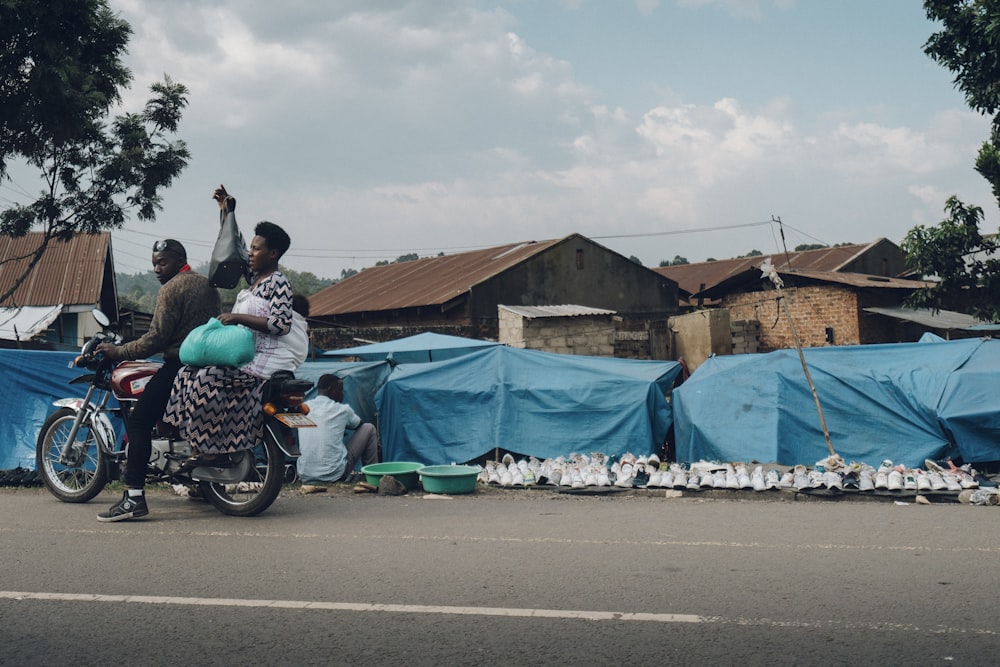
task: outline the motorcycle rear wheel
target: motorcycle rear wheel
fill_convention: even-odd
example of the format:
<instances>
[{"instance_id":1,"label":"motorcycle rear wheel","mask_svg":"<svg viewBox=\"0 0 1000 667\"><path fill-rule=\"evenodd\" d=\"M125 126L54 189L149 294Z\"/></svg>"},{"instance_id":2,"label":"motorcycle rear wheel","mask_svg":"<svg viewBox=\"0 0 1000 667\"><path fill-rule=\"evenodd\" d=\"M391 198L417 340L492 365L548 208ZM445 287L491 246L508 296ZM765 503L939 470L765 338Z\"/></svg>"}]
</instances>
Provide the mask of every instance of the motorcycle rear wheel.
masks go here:
<instances>
[{"instance_id":1,"label":"motorcycle rear wheel","mask_svg":"<svg viewBox=\"0 0 1000 667\"><path fill-rule=\"evenodd\" d=\"M248 453L256 458L255 464L245 479L235 484L224 484L209 482L200 482L200 488L203 495L216 509L225 514L233 516L254 516L264 511L276 500L282 488L284 472L284 455L269 430L265 428L263 442Z\"/></svg>"},{"instance_id":2,"label":"motorcycle rear wheel","mask_svg":"<svg viewBox=\"0 0 1000 667\"><path fill-rule=\"evenodd\" d=\"M36 442L36 469L43 482L50 492L63 502L74 503L87 502L100 493L107 483L108 471L106 456L99 444L93 428L87 423L81 424L72 450L73 460L68 462L59 462L64 446L77 417L77 412L69 408L60 408L51 414L43 424Z\"/></svg>"}]
</instances>

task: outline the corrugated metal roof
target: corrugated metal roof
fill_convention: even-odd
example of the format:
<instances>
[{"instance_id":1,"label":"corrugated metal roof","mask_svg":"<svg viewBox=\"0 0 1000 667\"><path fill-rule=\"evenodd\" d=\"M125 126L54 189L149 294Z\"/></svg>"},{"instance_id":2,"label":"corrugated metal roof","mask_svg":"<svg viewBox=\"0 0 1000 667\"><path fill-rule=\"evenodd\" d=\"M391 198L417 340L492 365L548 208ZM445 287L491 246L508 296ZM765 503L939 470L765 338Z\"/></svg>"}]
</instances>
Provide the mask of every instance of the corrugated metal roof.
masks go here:
<instances>
[{"instance_id":1,"label":"corrugated metal roof","mask_svg":"<svg viewBox=\"0 0 1000 667\"><path fill-rule=\"evenodd\" d=\"M933 311L929 309L915 309L903 307L870 307L862 309L868 312L914 322L927 327L944 330L991 331L1000 330L1000 324L985 324L976 317L958 312L946 310Z\"/></svg>"},{"instance_id":2,"label":"corrugated metal roof","mask_svg":"<svg viewBox=\"0 0 1000 667\"><path fill-rule=\"evenodd\" d=\"M500 305L498 306L528 319L551 317L569 317L599 315L614 315L617 311L577 305L526 306L516 306Z\"/></svg>"},{"instance_id":3,"label":"corrugated metal roof","mask_svg":"<svg viewBox=\"0 0 1000 667\"><path fill-rule=\"evenodd\" d=\"M791 269L791 270L778 270L779 275L793 279L797 276L818 281L836 283L865 288L916 289L930 287L933 283L926 281L915 280L837 271L823 271Z\"/></svg>"},{"instance_id":4,"label":"corrugated metal roof","mask_svg":"<svg viewBox=\"0 0 1000 667\"><path fill-rule=\"evenodd\" d=\"M70 241L51 241L42 257L25 280L2 306L43 306L61 304L65 306L97 304L100 300L105 264L110 248L110 233L74 236ZM0 236L0 294L7 291L23 273L30 261L30 257L41 245L42 233L34 232L21 237Z\"/></svg>"},{"instance_id":5,"label":"corrugated metal roof","mask_svg":"<svg viewBox=\"0 0 1000 667\"><path fill-rule=\"evenodd\" d=\"M768 255L757 256L654 268L653 270L677 282L680 288L693 295L721 283L750 269L757 268ZM772 262L778 270L790 268L821 271L837 271L861 254L868 248L880 243L882 239L869 244L857 244L788 253L777 253L770 255Z\"/></svg>"},{"instance_id":6,"label":"corrugated metal roof","mask_svg":"<svg viewBox=\"0 0 1000 667\"><path fill-rule=\"evenodd\" d=\"M516 243L485 249L368 268L309 297L311 316L325 316L366 311L380 311L443 304L470 291L472 287L565 240L559 239L545 241Z\"/></svg>"},{"instance_id":7,"label":"corrugated metal roof","mask_svg":"<svg viewBox=\"0 0 1000 667\"><path fill-rule=\"evenodd\" d=\"M826 271L787 269L777 271L784 281L786 289L802 282L796 279L804 279L809 282L835 283L860 288L903 289L914 290L931 286L930 282L836 271ZM746 284L759 283L763 278L759 267L752 267L719 283L703 292L700 296L713 299L718 298Z\"/></svg>"}]
</instances>

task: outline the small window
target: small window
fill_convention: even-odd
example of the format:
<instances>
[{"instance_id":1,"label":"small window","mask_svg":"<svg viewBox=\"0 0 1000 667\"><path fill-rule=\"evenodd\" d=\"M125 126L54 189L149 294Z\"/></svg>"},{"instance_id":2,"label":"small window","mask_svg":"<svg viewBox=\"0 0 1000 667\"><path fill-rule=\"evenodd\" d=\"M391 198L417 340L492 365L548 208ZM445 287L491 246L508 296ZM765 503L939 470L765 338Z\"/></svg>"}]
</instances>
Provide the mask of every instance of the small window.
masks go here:
<instances>
[{"instance_id":1,"label":"small window","mask_svg":"<svg viewBox=\"0 0 1000 667\"><path fill-rule=\"evenodd\" d=\"M576 268L581 271L584 267L583 249L576 249Z\"/></svg>"}]
</instances>

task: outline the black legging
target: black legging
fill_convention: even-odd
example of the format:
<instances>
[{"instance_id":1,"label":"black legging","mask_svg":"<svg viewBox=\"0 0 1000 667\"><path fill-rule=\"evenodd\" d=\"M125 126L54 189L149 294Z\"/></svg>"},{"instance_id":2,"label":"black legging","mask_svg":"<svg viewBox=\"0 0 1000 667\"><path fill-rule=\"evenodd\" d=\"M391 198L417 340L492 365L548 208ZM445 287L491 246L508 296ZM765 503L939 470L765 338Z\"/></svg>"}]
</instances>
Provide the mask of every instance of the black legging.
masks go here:
<instances>
[{"instance_id":1,"label":"black legging","mask_svg":"<svg viewBox=\"0 0 1000 667\"><path fill-rule=\"evenodd\" d=\"M170 395L174 379L182 365L179 359L166 360L161 368L151 377L129 416L126 428L128 440L128 453L124 481L128 488L143 488L145 484L146 471L151 452L152 432L157 422L162 416Z\"/></svg>"}]
</instances>

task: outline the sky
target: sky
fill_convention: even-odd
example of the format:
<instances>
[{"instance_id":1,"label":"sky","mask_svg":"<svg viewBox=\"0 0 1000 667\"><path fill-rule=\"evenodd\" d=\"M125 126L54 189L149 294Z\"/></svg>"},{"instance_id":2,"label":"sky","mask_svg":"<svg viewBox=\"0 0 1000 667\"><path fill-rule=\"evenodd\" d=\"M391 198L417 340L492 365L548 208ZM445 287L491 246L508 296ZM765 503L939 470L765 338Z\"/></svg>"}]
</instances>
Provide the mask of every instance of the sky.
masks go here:
<instances>
[{"instance_id":1,"label":"sky","mask_svg":"<svg viewBox=\"0 0 1000 667\"><path fill-rule=\"evenodd\" d=\"M799 244L867 243L884 236L898 244L912 227L940 222L945 201L952 194L985 209L987 230L997 229L997 210L987 183L973 169L976 150L988 136L989 119L969 110L950 73L922 52L935 29L916 0L359 0L262 2L246 0L109 0L134 31L126 61L135 77L123 108L137 111L164 74L189 87L189 102L178 132L193 154L189 165L166 193L155 224L133 220L112 235L117 272L146 272L153 240L170 236L186 244L193 264L208 261L219 219L210 193L221 183L238 199L237 217L246 234L263 218L285 227L293 241L282 265L328 279L412 252L427 256L579 233L650 267L679 256L692 262L733 257L757 250L769 255ZM0 196L17 199L7 186Z\"/></svg>"}]
</instances>

